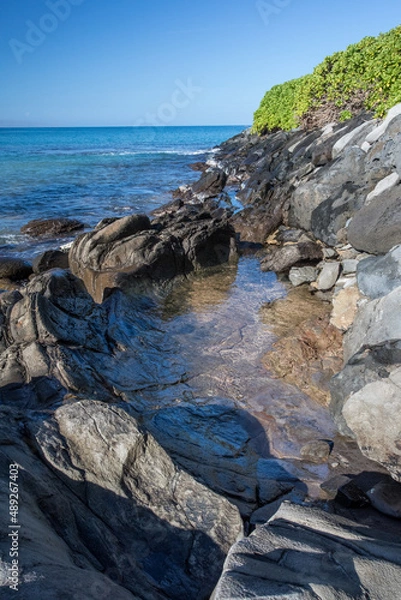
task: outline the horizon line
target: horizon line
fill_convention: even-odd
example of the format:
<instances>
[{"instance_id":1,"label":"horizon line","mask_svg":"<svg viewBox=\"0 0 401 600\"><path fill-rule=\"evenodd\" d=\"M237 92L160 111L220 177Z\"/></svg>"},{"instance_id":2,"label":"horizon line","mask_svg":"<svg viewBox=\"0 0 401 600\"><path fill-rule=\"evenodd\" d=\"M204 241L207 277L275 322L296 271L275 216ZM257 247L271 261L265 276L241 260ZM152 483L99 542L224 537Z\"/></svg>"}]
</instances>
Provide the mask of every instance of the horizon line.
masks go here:
<instances>
[{"instance_id":1,"label":"horizon line","mask_svg":"<svg viewBox=\"0 0 401 600\"><path fill-rule=\"evenodd\" d=\"M73 125L59 126L51 126L29 125L0 125L0 129L77 129L96 128L100 129L104 128L111 129L109 128L150 129L182 128L197 127L243 127L247 128L253 126L250 124L222 124L218 125L157 125L153 126L149 125L82 125L75 126Z\"/></svg>"}]
</instances>

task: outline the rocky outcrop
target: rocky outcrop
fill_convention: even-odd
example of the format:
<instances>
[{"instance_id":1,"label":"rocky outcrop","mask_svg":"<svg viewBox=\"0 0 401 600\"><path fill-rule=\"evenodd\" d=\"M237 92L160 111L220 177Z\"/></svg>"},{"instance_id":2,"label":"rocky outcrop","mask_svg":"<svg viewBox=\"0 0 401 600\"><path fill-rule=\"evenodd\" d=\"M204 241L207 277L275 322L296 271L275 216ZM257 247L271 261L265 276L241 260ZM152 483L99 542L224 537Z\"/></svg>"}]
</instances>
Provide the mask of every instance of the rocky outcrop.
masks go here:
<instances>
[{"instance_id":1,"label":"rocky outcrop","mask_svg":"<svg viewBox=\"0 0 401 600\"><path fill-rule=\"evenodd\" d=\"M179 365L166 368L163 359L163 352L169 349L163 337L163 331L153 315L147 313L147 300L129 300L117 291L101 306L95 303L81 281L66 271L52 270L36 277L20 292L9 292L0 296L0 350L1 378L0 399L4 403L22 408L54 406L70 393L82 393L101 400L118 399L122 391L127 392L178 381L183 376ZM146 333L146 342L141 336Z\"/></svg>"},{"instance_id":2,"label":"rocky outcrop","mask_svg":"<svg viewBox=\"0 0 401 600\"><path fill-rule=\"evenodd\" d=\"M92 598L197 600L209 598L220 574L224 558L230 547L242 534L242 523L237 510L229 502L209 490L176 465L150 434L141 431L135 419L120 406L87 400L73 401L57 409L53 415L33 414L24 418L15 411L2 407L0 433L3 448L0 454L2 507L7 508L9 464L19 463L19 484L24 500L21 515L20 545L23 549L19 581L18 595L27 600L40 600L68 596ZM3 559L0 569L2 585L7 581L7 573L10 569L9 540L5 535L0 542Z\"/></svg>"},{"instance_id":3,"label":"rocky outcrop","mask_svg":"<svg viewBox=\"0 0 401 600\"><path fill-rule=\"evenodd\" d=\"M36 257L33 262L33 270L35 274L39 274L48 270L57 268L64 269L69 269L68 253L60 250L48 250Z\"/></svg>"},{"instance_id":4,"label":"rocky outcrop","mask_svg":"<svg viewBox=\"0 0 401 600\"><path fill-rule=\"evenodd\" d=\"M32 237L40 237L44 236L51 237L56 237L77 232L84 229L85 225L81 222L75 219L61 218L57 218L53 219L43 219L33 220L29 222L21 228L21 233L29 235Z\"/></svg>"},{"instance_id":5,"label":"rocky outcrop","mask_svg":"<svg viewBox=\"0 0 401 600\"><path fill-rule=\"evenodd\" d=\"M4 279L15 282L20 282L28 279L32 272L32 265L22 259L17 258L13 257L0 257L0 279Z\"/></svg>"},{"instance_id":6,"label":"rocky outcrop","mask_svg":"<svg viewBox=\"0 0 401 600\"><path fill-rule=\"evenodd\" d=\"M77 238L70 251L69 260L71 271L83 280L87 288L97 301L101 301L105 289L137 284L141 285L145 282L163 282L192 271L225 263L236 257L236 246L234 230L227 220L227 215L224 211L218 216L214 217L200 205L183 205L179 203L169 210L154 218L152 223L146 215L134 215L110 222L102 222L92 231Z\"/></svg>"},{"instance_id":7,"label":"rocky outcrop","mask_svg":"<svg viewBox=\"0 0 401 600\"><path fill-rule=\"evenodd\" d=\"M267 524L260 526L247 538L237 543L231 550L225 564L223 574L213 595L213 600L232 600L238 598L263 598L286 599L290 597L306 599L318 598L327 599L341 598L351 600L370 598L392 600L398 595L401 584L400 544L392 535L373 528L361 528L358 523L318 510L289 504L284 504Z\"/></svg>"}]
</instances>

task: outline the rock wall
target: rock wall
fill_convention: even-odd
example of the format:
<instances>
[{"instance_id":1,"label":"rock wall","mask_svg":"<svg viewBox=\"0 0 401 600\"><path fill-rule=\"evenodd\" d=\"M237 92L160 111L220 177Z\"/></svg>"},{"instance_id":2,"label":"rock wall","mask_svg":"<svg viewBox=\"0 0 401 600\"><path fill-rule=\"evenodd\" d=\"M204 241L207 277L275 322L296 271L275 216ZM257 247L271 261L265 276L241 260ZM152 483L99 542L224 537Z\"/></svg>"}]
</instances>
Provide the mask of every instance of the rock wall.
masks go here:
<instances>
[{"instance_id":1,"label":"rock wall","mask_svg":"<svg viewBox=\"0 0 401 600\"><path fill-rule=\"evenodd\" d=\"M210 163L213 169L220 168L227 174L229 184L238 186L238 195L246 207L231 220L242 241L258 242L264 245L261 263L263 269L287 274L294 285L309 284L312 292L332 303L331 323L344 334L345 366L331 383L331 408L341 432L356 438L361 449L367 456L386 467L395 479L401 480L401 418L398 373L401 363L401 341L399 327L399 314L401 306L401 272L400 268L401 236L401 104L391 109L383 121L373 120L367 115L361 115L344 124L331 124L309 133L299 131L273 133L261 137L245 132L223 144Z\"/></svg>"}]
</instances>

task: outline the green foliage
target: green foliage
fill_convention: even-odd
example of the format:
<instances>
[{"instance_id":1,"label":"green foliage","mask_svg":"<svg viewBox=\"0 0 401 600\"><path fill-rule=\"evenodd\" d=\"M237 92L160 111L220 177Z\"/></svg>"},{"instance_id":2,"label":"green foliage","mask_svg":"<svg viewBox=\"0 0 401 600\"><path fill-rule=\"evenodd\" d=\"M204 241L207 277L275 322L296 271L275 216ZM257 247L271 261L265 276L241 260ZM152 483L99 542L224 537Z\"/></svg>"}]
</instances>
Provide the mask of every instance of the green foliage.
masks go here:
<instances>
[{"instance_id":1,"label":"green foliage","mask_svg":"<svg viewBox=\"0 0 401 600\"><path fill-rule=\"evenodd\" d=\"M288 130L297 126L304 115L318 109L324 104L330 103L337 109L342 119L348 119L361 109L361 103L365 109L373 111L375 116L382 117L393 106L401 101L401 25L394 29L377 37L366 37L358 43L350 46L344 51L331 55L315 68L312 74L274 87L266 93L254 117L254 130L260 133L278 128Z\"/></svg>"},{"instance_id":2,"label":"green foliage","mask_svg":"<svg viewBox=\"0 0 401 600\"><path fill-rule=\"evenodd\" d=\"M352 112L349 110L343 110L340 114L339 120L342 122L346 121L352 118L353 116Z\"/></svg>"}]
</instances>

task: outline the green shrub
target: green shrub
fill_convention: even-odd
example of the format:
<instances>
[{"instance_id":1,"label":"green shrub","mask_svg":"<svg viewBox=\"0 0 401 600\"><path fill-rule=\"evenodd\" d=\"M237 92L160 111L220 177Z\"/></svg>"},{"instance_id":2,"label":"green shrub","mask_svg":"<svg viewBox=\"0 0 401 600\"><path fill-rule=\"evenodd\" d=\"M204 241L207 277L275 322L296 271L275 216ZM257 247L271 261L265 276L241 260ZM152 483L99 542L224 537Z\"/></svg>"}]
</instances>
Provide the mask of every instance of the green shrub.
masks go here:
<instances>
[{"instance_id":1,"label":"green shrub","mask_svg":"<svg viewBox=\"0 0 401 600\"><path fill-rule=\"evenodd\" d=\"M260 133L277 129L289 130L299 125L306 115L318 110L323 106L329 105L336 111L339 119L348 119L363 108L373 112L378 117L384 116L389 109L401 100L401 25L389 32L375 37L367 37L358 43L351 45L344 51L336 53L328 57L314 69L312 74L275 86L267 92L254 116L254 130Z\"/></svg>"}]
</instances>

